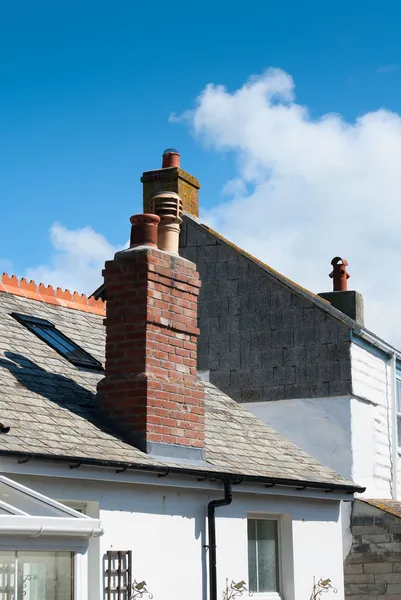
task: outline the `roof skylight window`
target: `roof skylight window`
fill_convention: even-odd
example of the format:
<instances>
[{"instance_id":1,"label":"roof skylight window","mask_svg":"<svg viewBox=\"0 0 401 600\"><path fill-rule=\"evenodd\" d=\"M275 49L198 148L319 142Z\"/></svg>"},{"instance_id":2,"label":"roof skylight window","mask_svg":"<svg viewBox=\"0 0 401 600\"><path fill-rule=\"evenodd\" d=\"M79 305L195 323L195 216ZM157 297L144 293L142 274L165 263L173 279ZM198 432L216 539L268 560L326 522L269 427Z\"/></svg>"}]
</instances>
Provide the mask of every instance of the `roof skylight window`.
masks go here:
<instances>
[{"instance_id":1,"label":"roof skylight window","mask_svg":"<svg viewBox=\"0 0 401 600\"><path fill-rule=\"evenodd\" d=\"M12 313L13 317L70 362L77 366L90 368L99 370L103 370L102 364L56 328L54 324L47 320L28 315Z\"/></svg>"}]
</instances>

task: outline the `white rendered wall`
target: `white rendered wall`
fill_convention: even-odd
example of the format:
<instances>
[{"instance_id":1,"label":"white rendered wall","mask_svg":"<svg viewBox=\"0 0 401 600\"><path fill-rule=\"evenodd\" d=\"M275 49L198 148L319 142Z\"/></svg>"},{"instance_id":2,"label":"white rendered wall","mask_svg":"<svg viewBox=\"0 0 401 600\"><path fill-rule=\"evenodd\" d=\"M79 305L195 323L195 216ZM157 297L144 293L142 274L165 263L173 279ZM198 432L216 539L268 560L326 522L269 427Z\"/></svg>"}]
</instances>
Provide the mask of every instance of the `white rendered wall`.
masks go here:
<instances>
[{"instance_id":1,"label":"white rendered wall","mask_svg":"<svg viewBox=\"0 0 401 600\"><path fill-rule=\"evenodd\" d=\"M355 344L351 344L353 394L357 397L351 401L351 423L354 464L353 472L355 481L367 487L364 497L392 498L392 490L393 459L392 452L392 429L393 409L391 393L391 369L389 361Z\"/></svg>"},{"instance_id":2,"label":"white rendered wall","mask_svg":"<svg viewBox=\"0 0 401 600\"><path fill-rule=\"evenodd\" d=\"M364 497L391 498L393 465L392 440L393 405L391 395L391 368L388 360L353 343L351 349L353 397L312 398L246 404L248 409L307 452L345 477L367 488ZM398 482L401 481L401 462L398 461ZM399 483L399 498L401 493L401 487Z\"/></svg>"},{"instance_id":3,"label":"white rendered wall","mask_svg":"<svg viewBox=\"0 0 401 600\"><path fill-rule=\"evenodd\" d=\"M350 397L337 397L333 398L318 398L286 400L252 403L247 403L246 407L263 421L271 426L287 438L324 464L330 467L347 479L352 477L351 409L350 402Z\"/></svg>"},{"instance_id":4,"label":"white rendered wall","mask_svg":"<svg viewBox=\"0 0 401 600\"><path fill-rule=\"evenodd\" d=\"M99 502L101 519L105 532L100 540L99 559L110 549L133 551L133 575L139 581L144 579L155 600L205 600L208 596L207 578L206 521L206 507L211 498L222 497L222 492L213 493L200 489L196 490L122 483L93 482L29 476L17 479L49 496L87 502ZM342 531L338 501L286 496L234 492L233 504L216 510L217 555L218 569L218 597L220 598L225 586L225 580L248 581L246 516L275 515L280 517L282 544L282 575L285 600L304 600L310 597L314 577L330 578L339 591L336 599L343 600L343 572ZM102 569L99 573L92 573L89 585L103 589Z\"/></svg>"}]
</instances>

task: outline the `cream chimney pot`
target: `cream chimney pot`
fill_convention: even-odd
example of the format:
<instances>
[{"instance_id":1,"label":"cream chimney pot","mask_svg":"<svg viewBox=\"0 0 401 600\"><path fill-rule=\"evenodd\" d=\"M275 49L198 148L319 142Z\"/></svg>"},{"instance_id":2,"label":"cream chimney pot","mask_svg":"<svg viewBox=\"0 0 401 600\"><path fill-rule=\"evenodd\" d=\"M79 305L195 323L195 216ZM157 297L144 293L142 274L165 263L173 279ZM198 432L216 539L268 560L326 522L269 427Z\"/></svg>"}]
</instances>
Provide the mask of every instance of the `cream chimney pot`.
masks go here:
<instances>
[{"instance_id":1,"label":"cream chimney pot","mask_svg":"<svg viewBox=\"0 0 401 600\"><path fill-rule=\"evenodd\" d=\"M182 221L182 202L180 196L174 192L164 191L156 194L152 199L153 212L160 217L160 223L158 227L158 247L160 250L170 252L175 254L179 254L179 240L180 228Z\"/></svg>"}]
</instances>

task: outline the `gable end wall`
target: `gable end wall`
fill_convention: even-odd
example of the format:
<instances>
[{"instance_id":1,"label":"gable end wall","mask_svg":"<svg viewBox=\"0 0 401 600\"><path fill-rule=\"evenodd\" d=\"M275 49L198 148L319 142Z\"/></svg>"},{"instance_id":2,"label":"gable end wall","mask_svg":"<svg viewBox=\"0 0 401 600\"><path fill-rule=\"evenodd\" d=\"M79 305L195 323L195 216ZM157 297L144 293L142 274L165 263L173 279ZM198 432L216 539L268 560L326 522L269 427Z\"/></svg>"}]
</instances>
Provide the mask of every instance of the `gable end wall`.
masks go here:
<instances>
[{"instance_id":1,"label":"gable end wall","mask_svg":"<svg viewBox=\"0 0 401 600\"><path fill-rule=\"evenodd\" d=\"M199 301L199 325L201 333L198 343L198 369L210 371L210 381L236 400L242 402L253 402L282 399L347 395L351 393L350 337L348 328L311 302L294 292L267 272L191 219L185 216L180 243L180 255L196 263L202 284Z\"/></svg>"}]
</instances>

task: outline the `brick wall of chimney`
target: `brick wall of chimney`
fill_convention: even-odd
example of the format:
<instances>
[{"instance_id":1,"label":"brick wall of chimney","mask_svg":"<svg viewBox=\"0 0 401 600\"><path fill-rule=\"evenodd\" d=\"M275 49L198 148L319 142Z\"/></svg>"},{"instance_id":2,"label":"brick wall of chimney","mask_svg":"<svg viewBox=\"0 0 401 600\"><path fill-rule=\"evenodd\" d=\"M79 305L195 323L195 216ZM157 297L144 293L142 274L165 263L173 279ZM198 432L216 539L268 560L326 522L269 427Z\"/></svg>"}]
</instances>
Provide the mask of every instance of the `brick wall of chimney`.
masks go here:
<instances>
[{"instance_id":1,"label":"brick wall of chimney","mask_svg":"<svg viewBox=\"0 0 401 600\"><path fill-rule=\"evenodd\" d=\"M178 256L173 256L155 248L141 247L123 251L117 254L114 260L106 263L104 275L107 292L106 345L106 377L99 383L98 391L101 407L114 421L118 421L125 432L130 434L138 447L150 453L159 443L202 449L204 445L204 390L197 378L197 340L199 333L197 325L197 306L200 283L194 264Z\"/></svg>"}]
</instances>

